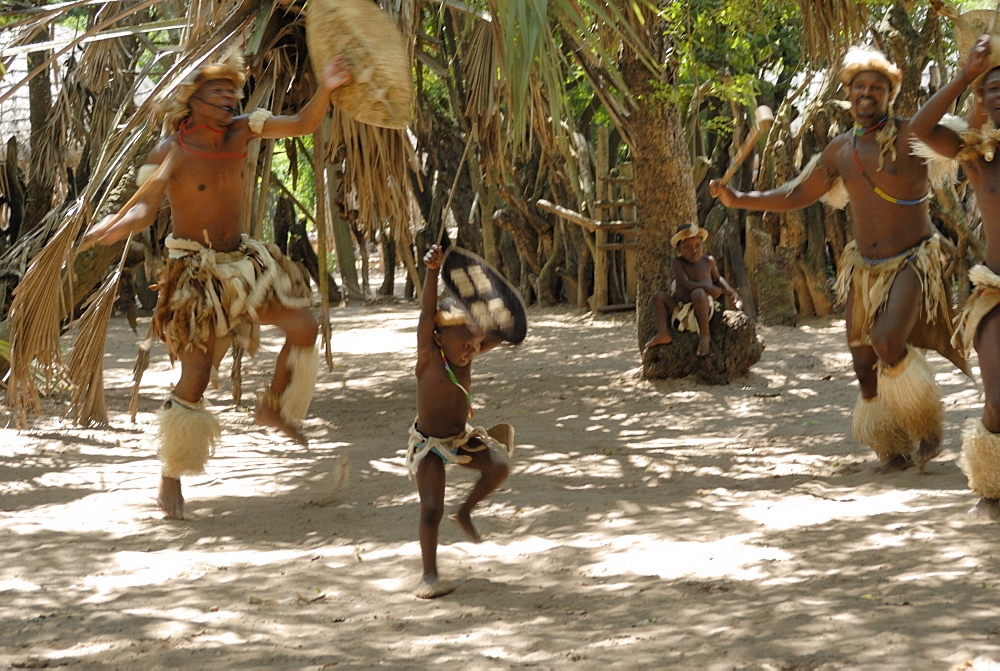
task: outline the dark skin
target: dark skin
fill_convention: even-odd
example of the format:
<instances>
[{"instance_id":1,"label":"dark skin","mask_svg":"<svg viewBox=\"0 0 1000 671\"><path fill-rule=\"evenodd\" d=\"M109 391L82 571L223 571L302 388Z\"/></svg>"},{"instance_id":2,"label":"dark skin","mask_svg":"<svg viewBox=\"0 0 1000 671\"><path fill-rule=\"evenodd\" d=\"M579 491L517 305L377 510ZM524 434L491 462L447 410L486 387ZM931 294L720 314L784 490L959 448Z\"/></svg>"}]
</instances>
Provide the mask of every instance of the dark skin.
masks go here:
<instances>
[{"instance_id":1,"label":"dark skin","mask_svg":"<svg viewBox=\"0 0 1000 671\"><path fill-rule=\"evenodd\" d=\"M835 137L821 154L820 162L812 174L788 194L780 190L739 192L714 180L710 183L711 193L726 206L754 210L785 212L803 208L816 202L833 187L836 178L840 176L849 195L853 224L853 234L862 255L870 259L889 258L917 246L934 233L927 202L911 205L892 204L875 193L865 174L884 192L902 200L915 200L924 196L929 188L927 168L921 158L911 155L909 142L914 136L909 119L896 119L898 133L895 141L896 159L886 154L884 169L877 171L880 148L873 131L856 138L851 130ZM878 395L876 366L879 360L890 367L898 364L906 355L906 345L920 315L912 306L921 304L922 291L919 279L911 267L905 266L896 276L884 307L875 317L870 335L871 345L849 346L862 397L870 400ZM848 99L855 122L865 128L875 125L886 116L891 92L890 82L881 72L865 71L857 74L849 84ZM941 452L941 444L929 443L918 446L916 461L920 467ZM906 469L912 464L900 455L875 470L878 474ZM846 306L847 332L852 332L852 301L850 297ZM856 167L852 149L855 144L864 175Z\"/></svg>"},{"instance_id":2,"label":"dark skin","mask_svg":"<svg viewBox=\"0 0 1000 671\"><path fill-rule=\"evenodd\" d=\"M477 356L495 347L502 342L498 337L474 332L466 325L436 326L438 278L443 256L441 248L434 244L424 257L427 268L417 329L417 429L425 436L444 438L464 432L469 415L470 403L465 392L452 382L442 360L443 352L459 384L471 393L471 362ZM440 523L443 517L445 500L445 465L440 457L431 452L419 462L416 478L420 505L419 535L423 574L417 594L426 598L440 596L454 590L454 584L439 579L436 558ZM451 517L472 541L480 543L481 537L471 520L471 510L498 487L510 473L507 455L490 449L474 452L459 449L459 453L470 457L471 461L461 466L480 472L480 477L465 500ZM490 429L488 433L505 445L511 440L513 429L502 423ZM470 446L475 447L479 442L470 441Z\"/></svg>"},{"instance_id":3,"label":"dark skin","mask_svg":"<svg viewBox=\"0 0 1000 671\"><path fill-rule=\"evenodd\" d=\"M190 98L190 131L183 134L183 148L176 132L155 146L145 163L163 166L160 176L153 179L143 197L118 219L109 215L87 232L79 250L98 244L108 245L151 226L165 194L169 199L174 237L197 241L221 252L233 251L240 245L246 171L244 157L249 141L260 138L282 138L310 134L319 126L329 107L330 92L352 80L350 72L341 56L331 60L313 97L296 115L274 116L266 121L259 136L248 126L249 115L235 116L238 92L234 83L227 79L206 80ZM319 328L308 308L288 308L275 301L257 310L260 323L278 326L287 338L278 356L270 391L279 396L292 378L287 363L290 347L314 347ZM180 354L181 377L172 394L189 402L199 402L209 382L216 349L213 333L204 352L197 348ZM184 501L179 478L162 477L157 502L167 518L182 518ZM307 441L296 428L285 421L276 408L261 406L254 417L259 424L275 427L303 445Z\"/></svg>"},{"instance_id":4,"label":"dark skin","mask_svg":"<svg viewBox=\"0 0 1000 671\"><path fill-rule=\"evenodd\" d=\"M1000 125L1000 69L990 69L990 37L984 34L975 43L964 66L953 79L928 100L914 116L911 122L914 134L942 155L954 158L962 147L961 137L954 131L938 123L960 94L985 73L974 110L969 121L972 128L978 128L988 119ZM980 155L960 163L975 191L982 218L986 244L984 263L992 272L1000 274L1000 162L987 160ZM993 433L1000 433L1000 305L980 322L974 343L979 359L985 402L982 420L986 429ZM1000 519L1000 500L984 498L977 504L977 510L992 519Z\"/></svg>"},{"instance_id":5,"label":"dark skin","mask_svg":"<svg viewBox=\"0 0 1000 671\"><path fill-rule=\"evenodd\" d=\"M672 343L669 327L669 319L678 303L692 303L699 326L699 342L695 356L706 356L710 348L709 318L712 300L717 300L723 295L730 295L738 305L740 299L736 292L720 274L713 256L703 254L705 244L700 236L694 236L678 241L677 248L679 255L673 259L673 272L676 279L676 288L674 297L663 291L655 292L652 300L657 333L643 348Z\"/></svg>"}]
</instances>

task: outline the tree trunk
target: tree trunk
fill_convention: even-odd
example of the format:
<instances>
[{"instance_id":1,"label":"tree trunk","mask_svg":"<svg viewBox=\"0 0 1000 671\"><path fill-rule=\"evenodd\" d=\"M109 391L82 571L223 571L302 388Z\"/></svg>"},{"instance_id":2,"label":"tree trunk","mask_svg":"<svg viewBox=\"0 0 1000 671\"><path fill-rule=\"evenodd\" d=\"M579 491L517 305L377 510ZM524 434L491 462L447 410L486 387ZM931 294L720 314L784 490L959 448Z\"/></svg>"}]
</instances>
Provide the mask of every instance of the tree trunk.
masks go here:
<instances>
[{"instance_id":1,"label":"tree trunk","mask_svg":"<svg viewBox=\"0 0 1000 671\"><path fill-rule=\"evenodd\" d=\"M745 374L761 357L764 347L762 340L757 336L754 322L742 311L717 310L710 321L711 344L708 356L699 357L695 354L699 338L698 334L689 332L673 332L673 341L669 345L652 347L646 350L642 359L644 376L651 378L679 378L692 375L709 384L728 384L732 379Z\"/></svg>"},{"instance_id":2,"label":"tree trunk","mask_svg":"<svg viewBox=\"0 0 1000 671\"><path fill-rule=\"evenodd\" d=\"M332 226L333 239L337 262L339 268L344 291L349 298L358 299L363 299L364 295L359 284L352 238L349 223L344 220L340 205L343 199L338 195L343 187L341 181L335 174L330 181L329 216Z\"/></svg>"},{"instance_id":3,"label":"tree trunk","mask_svg":"<svg viewBox=\"0 0 1000 671\"><path fill-rule=\"evenodd\" d=\"M773 325L795 325L797 316L794 300L794 289L791 277L779 263L775 252L770 234L760 226L754 225L753 220L757 217L749 217L747 223L747 233L745 257L746 266L750 273L751 283L755 290L754 296L761 321Z\"/></svg>"},{"instance_id":4,"label":"tree trunk","mask_svg":"<svg viewBox=\"0 0 1000 671\"><path fill-rule=\"evenodd\" d=\"M396 243L387 227L382 232L381 238L383 269L383 280L381 285L375 293L379 296L386 296L390 297L394 295L394 291L396 260Z\"/></svg>"},{"instance_id":5,"label":"tree trunk","mask_svg":"<svg viewBox=\"0 0 1000 671\"><path fill-rule=\"evenodd\" d=\"M649 72L642 63L633 59L625 62L622 73L637 105L629 118L630 134L633 140L634 184L639 229L637 237L637 348L641 347L655 332L651 303L653 293L670 286L671 250L670 239L677 226L697 221L695 190L685 134L675 105L655 102L655 88ZM697 338L694 334L678 333L672 345L652 348L642 359L644 377L681 377L694 374L712 383L724 383L742 374L759 359L762 348L752 322L741 313L726 313L736 316L724 319L720 311L711 322L714 357L695 357Z\"/></svg>"},{"instance_id":6,"label":"tree trunk","mask_svg":"<svg viewBox=\"0 0 1000 671\"><path fill-rule=\"evenodd\" d=\"M49 132L47 122L51 108L51 93L50 68L45 68L28 82L29 95L30 139L30 165L25 197L25 208L21 231L22 235L36 228L51 208L53 188L50 170L46 163L44 135ZM52 53L48 51L38 51L27 54L27 65L29 72L44 63ZM44 42L50 39L50 32L45 30L38 33L32 42Z\"/></svg>"}]
</instances>

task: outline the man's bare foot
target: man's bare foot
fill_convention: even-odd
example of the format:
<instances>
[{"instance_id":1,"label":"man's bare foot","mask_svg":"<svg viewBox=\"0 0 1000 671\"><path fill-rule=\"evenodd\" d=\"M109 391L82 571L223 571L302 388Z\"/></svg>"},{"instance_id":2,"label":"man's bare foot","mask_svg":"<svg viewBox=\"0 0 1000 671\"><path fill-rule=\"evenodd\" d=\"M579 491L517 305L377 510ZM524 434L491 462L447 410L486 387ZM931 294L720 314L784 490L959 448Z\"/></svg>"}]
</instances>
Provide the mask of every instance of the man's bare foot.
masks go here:
<instances>
[{"instance_id":1,"label":"man's bare foot","mask_svg":"<svg viewBox=\"0 0 1000 671\"><path fill-rule=\"evenodd\" d=\"M1000 520L1000 499L992 499L983 497L969 512L974 516L994 521Z\"/></svg>"},{"instance_id":2,"label":"man's bare foot","mask_svg":"<svg viewBox=\"0 0 1000 671\"><path fill-rule=\"evenodd\" d=\"M925 465L934 458L940 455L943 450L940 438L933 440L922 440L918 446L914 461L920 470L923 471Z\"/></svg>"},{"instance_id":3,"label":"man's bare foot","mask_svg":"<svg viewBox=\"0 0 1000 671\"><path fill-rule=\"evenodd\" d=\"M886 462L881 464L874 469L873 473L877 475L884 475L905 470L909 468L914 464L901 455L896 455Z\"/></svg>"},{"instance_id":4,"label":"man's bare foot","mask_svg":"<svg viewBox=\"0 0 1000 671\"><path fill-rule=\"evenodd\" d=\"M255 415L255 421L260 425L272 427L277 429L302 446L308 446L308 441L302 433L297 430L294 426L284 420L281 416L279 410L266 403L259 403Z\"/></svg>"},{"instance_id":5,"label":"man's bare foot","mask_svg":"<svg viewBox=\"0 0 1000 671\"><path fill-rule=\"evenodd\" d=\"M663 345L667 345L672 343L672 336L668 333L659 333L649 340L643 347L644 350L654 346Z\"/></svg>"},{"instance_id":6,"label":"man's bare foot","mask_svg":"<svg viewBox=\"0 0 1000 671\"><path fill-rule=\"evenodd\" d=\"M706 334L700 334L698 346L696 352L696 356L701 357L707 356L709 352L710 346L710 334L704 333Z\"/></svg>"},{"instance_id":7,"label":"man's bare foot","mask_svg":"<svg viewBox=\"0 0 1000 671\"><path fill-rule=\"evenodd\" d=\"M456 589L457 584L451 581L444 581L437 578L437 576L425 576L413 594L418 598L427 599L433 599L450 593Z\"/></svg>"},{"instance_id":8,"label":"man's bare foot","mask_svg":"<svg viewBox=\"0 0 1000 671\"><path fill-rule=\"evenodd\" d=\"M156 500L159 507L163 512L167 519L183 519L184 501L181 490L181 481L177 478L171 478L163 476L160 481L158 496Z\"/></svg>"},{"instance_id":9,"label":"man's bare foot","mask_svg":"<svg viewBox=\"0 0 1000 671\"><path fill-rule=\"evenodd\" d=\"M468 537L475 543L480 543L482 539L472 522L470 512L460 510L448 517L457 523Z\"/></svg>"}]
</instances>

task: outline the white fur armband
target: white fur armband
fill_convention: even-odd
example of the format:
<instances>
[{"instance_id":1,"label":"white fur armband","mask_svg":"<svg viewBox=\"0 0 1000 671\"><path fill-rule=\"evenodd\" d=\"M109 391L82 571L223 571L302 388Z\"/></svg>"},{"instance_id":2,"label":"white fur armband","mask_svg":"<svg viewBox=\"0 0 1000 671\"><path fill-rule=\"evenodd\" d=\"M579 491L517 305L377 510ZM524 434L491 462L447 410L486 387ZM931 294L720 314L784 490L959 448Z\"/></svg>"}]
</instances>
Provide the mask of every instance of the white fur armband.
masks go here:
<instances>
[{"instance_id":1,"label":"white fur armband","mask_svg":"<svg viewBox=\"0 0 1000 671\"><path fill-rule=\"evenodd\" d=\"M848 204L848 196L841 177L837 176L830 184L828 191L823 194L819 200L826 205L838 209L843 209ZM787 196L796 188L809 178L815 169L819 166L822 155L816 153L802 170L799 175L777 188Z\"/></svg>"},{"instance_id":2,"label":"white fur armband","mask_svg":"<svg viewBox=\"0 0 1000 671\"><path fill-rule=\"evenodd\" d=\"M142 186L147 181L159 166L158 164L145 164L140 166L136 175L136 186Z\"/></svg>"},{"instance_id":3,"label":"white fur armband","mask_svg":"<svg viewBox=\"0 0 1000 671\"><path fill-rule=\"evenodd\" d=\"M922 159L928 168L928 178L933 187L940 188L957 181L958 161L963 159L958 157L950 158L940 154L925 143L913 137L910 141L911 154ZM956 133L962 140L964 149L967 140L966 133L970 127L964 118L945 114L939 124Z\"/></svg>"},{"instance_id":4,"label":"white fur armband","mask_svg":"<svg viewBox=\"0 0 1000 671\"><path fill-rule=\"evenodd\" d=\"M259 108L249 115L248 123L251 130L259 136L262 132L264 124L274 115L270 111L262 108Z\"/></svg>"}]
</instances>

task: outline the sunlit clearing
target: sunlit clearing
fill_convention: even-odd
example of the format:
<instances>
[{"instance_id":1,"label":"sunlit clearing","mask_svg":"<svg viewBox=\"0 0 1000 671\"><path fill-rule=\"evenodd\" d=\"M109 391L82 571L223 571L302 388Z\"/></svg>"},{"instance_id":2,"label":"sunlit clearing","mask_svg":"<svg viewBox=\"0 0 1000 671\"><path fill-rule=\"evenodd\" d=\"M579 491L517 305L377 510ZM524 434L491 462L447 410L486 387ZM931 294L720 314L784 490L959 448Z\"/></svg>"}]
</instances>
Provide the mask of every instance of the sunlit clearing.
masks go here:
<instances>
[{"instance_id":1,"label":"sunlit clearing","mask_svg":"<svg viewBox=\"0 0 1000 671\"><path fill-rule=\"evenodd\" d=\"M505 562L514 563L524 562L523 557L534 556L562 546L562 544L551 540L536 536L522 537L512 542L496 542L488 539L478 544L468 541L462 541L446 544L442 544L439 548L439 556L458 555L468 557L485 557ZM419 542L413 541L404 544L397 548L393 548L385 553L385 557L417 557L420 553ZM375 553L368 552L365 556L370 560L375 558Z\"/></svg>"},{"instance_id":2,"label":"sunlit clearing","mask_svg":"<svg viewBox=\"0 0 1000 671\"><path fill-rule=\"evenodd\" d=\"M811 397L818 396L818 392L812 389L804 388L794 389L790 389L792 388L784 390L789 394L796 397L804 399L811 398Z\"/></svg>"},{"instance_id":3,"label":"sunlit clearing","mask_svg":"<svg viewBox=\"0 0 1000 671\"><path fill-rule=\"evenodd\" d=\"M658 448L665 449L671 449L680 447L711 446L716 446L721 442L728 442L732 444L732 437L704 436L686 436L682 438L662 438L644 441L630 442L629 447L633 449L637 449L646 450Z\"/></svg>"},{"instance_id":4,"label":"sunlit clearing","mask_svg":"<svg viewBox=\"0 0 1000 671\"><path fill-rule=\"evenodd\" d=\"M604 550L596 552L604 560L583 569L586 574L594 576L633 574L671 579L686 576L718 577L725 576L737 579L750 580L766 577L767 573L752 565L765 561L787 560L791 557L787 552L771 547L760 547L744 543L753 535L734 536L712 542L674 542L644 536L634 535L605 539L598 547Z\"/></svg>"},{"instance_id":5,"label":"sunlit clearing","mask_svg":"<svg viewBox=\"0 0 1000 671\"><path fill-rule=\"evenodd\" d=\"M0 592L17 591L25 592L34 591L41 589L37 584L22 580L16 579L11 579L7 580L0 580Z\"/></svg>"},{"instance_id":6,"label":"sunlit clearing","mask_svg":"<svg viewBox=\"0 0 1000 671\"><path fill-rule=\"evenodd\" d=\"M579 458L571 463L553 464L534 464L526 465L517 472L521 473L535 475L579 477L581 468L586 472L587 478L621 478L623 474L622 464L617 460L597 455L589 455Z\"/></svg>"},{"instance_id":7,"label":"sunlit clearing","mask_svg":"<svg viewBox=\"0 0 1000 671\"><path fill-rule=\"evenodd\" d=\"M779 502L764 501L748 504L739 512L747 518L774 529L784 529L825 523L834 519L861 518L868 519L877 514L893 512L900 512L908 510L907 502L918 496L919 492L904 490L900 490L867 497L855 491L851 495L851 500L835 501L808 496L790 496Z\"/></svg>"},{"instance_id":8,"label":"sunlit clearing","mask_svg":"<svg viewBox=\"0 0 1000 671\"><path fill-rule=\"evenodd\" d=\"M353 354L399 353L404 356L408 350L415 350L415 337L413 333L404 333L384 328L372 329L366 328L337 332L331 338L331 351Z\"/></svg>"},{"instance_id":9,"label":"sunlit clearing","mask_svg":"<svg viewBox=\"0 0 1000 671\"><path fill-rule=\"evenodd\" d=\"M521 538L515 541L501 543L488 540L477 544L471 542L463 543L454 547L460 554L476 557L497 557L503 559L512 559L536 555L560 546L562 544L537 536L532 536L525 538Z\"/></svg>"},{"instance_id":10,"label":"sunlit clearing","mask_svg":"<svg viewBox=\"0 0 1000 671\"><path fill-rule=\"evenodd\" d=\"M370 581L374 586L385 592L392 592L407 591L412 588L415 578L412 576L406 579L401 579L397 578L391 579L381 579Z\"/></svg>"},{"instance_id":11,"label":"sunlit clearing","mask_svg":"<svg viewBox=\"0 0 1000 671\"><path fill-rule=\"evenodd\" d=\"M371 460L368 462L371 468L376 471L386 473L390 473L396 475L406 475L407 471L404 458L387 458L385 459Z\"/></svg>"},{"instance_id":12,"label":"sunlit clearing","mask_svg":"<svg viewBox=\"0 0 1000 671\"><path fill-rule=\"evenodd\" d=\"M243 638L231 632L227 632L215 635L202 635L198 637L199 643L215 642L220 644L229 646L233 645L237 645L247 642Z\"/></svg>"},{"instance_id":13,"label":"sunlit clearing","mask_svg":"<svg viewBox=\"0 0 1000 671\"><path fill-rule=\"evenodd\" d=\"M222 567L239 566L265 566L273 564L286 564L304 556L314 557L319 556L328 557L353 555L351 548L330 548L295 551L270 551L248 550L232 552L209 552L195 551L154 553L125 551L115 553L108 561L105 574L86 577L81 583L101 594L106 595L126 588L166 584L170 580L180 579L193 580Z\"/></svg>"},{"instance_id":14,"label":"sunlit clearing","mask_svg":"<svg viewBox=\"0 0 1000 671\"><path fill-rule=\"evenodd\" d=\"M65 650L54 650L46 654L46 657L53 659L60 659L71 658L75 659L67 665L71 665L81 658L89 656L94 659L100 658L100 654L105 652L112 651L120 645L117 641L101 643L92 643L84 645L77 645Z\"/></svg>"}]
</instances>

